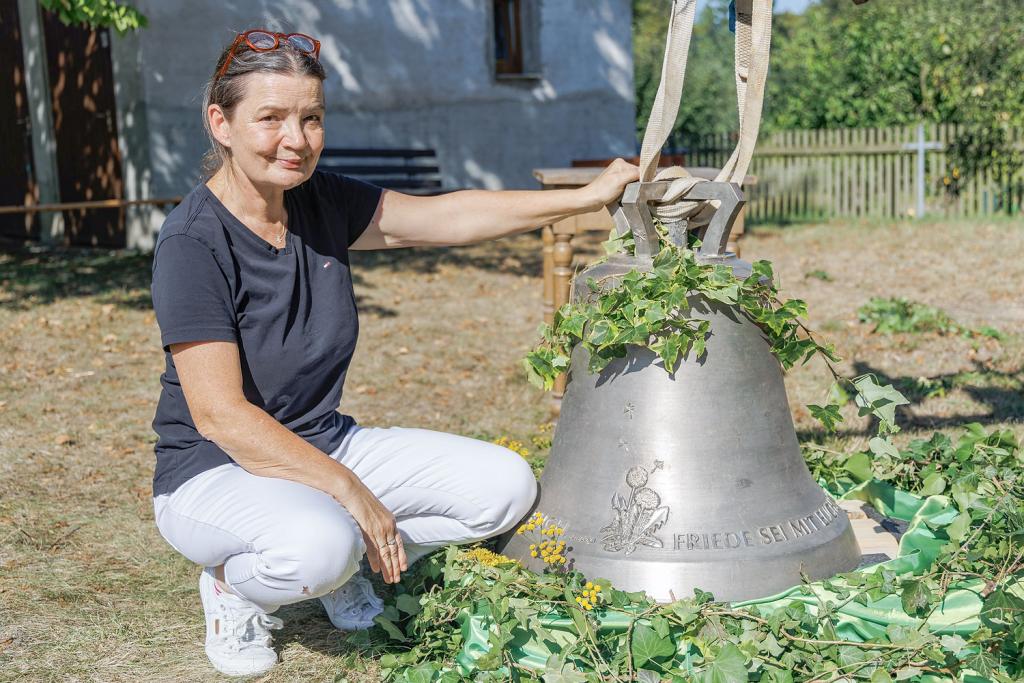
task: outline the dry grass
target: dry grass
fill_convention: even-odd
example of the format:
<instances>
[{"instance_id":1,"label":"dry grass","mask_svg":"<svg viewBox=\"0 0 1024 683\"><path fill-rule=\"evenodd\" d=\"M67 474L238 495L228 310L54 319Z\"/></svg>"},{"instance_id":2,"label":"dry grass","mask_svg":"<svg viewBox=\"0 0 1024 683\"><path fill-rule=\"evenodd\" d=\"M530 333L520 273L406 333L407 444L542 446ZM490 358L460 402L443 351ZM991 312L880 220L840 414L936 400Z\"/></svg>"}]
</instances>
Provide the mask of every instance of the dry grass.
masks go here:
<instances>
[{"instance_id":1,"label":"dry grass","mask_svg":"<svg viewBox=\"0 0 1024 683\"><path fill-rule=\"evenodd\" d=\"M198 571L163 542L153 526L149 491L153 437L150 426L162 363L156 327L148 303L148 260L145 256L76 253L0 255L0 681L13 680L219 680L202 653L203 627L195 584ZM745 240L745 257L773 259L787 295L808 299L812 325L838 344L849 371L873 371L906 384L918 377L947 377L948 394L916 401L906 413L905 439L972 420L1019 429L1024 415L1024 308L1018 293L1024 274L1024 222L997 221L992 223L827 225L760 231ZM345 395L345 408L365 424L419 426L489 438L504 434L526 441L549 416L547 400L523 381L517 361L532 342L540 318L539 239L533 234L467 249L357 255L355 268L362 315L362 336ZM329 680L344 667L352 681L377 680L374 661L353 651L330 626L316 602L281 609L287 627L277 638L283 661L265 681ZM1004 342L933 336L879 337L856 321L856 308L872 296L904 296L944 308L965 325L991 324L1013 335ZM820 365L792 371L787 380L798 428L807 436L813 426L802 404L820 401L829 381ZM863 425L855 423L838 440L850 446L864 442ZM812 270L826 270L832 281L804 277Z\"/></svg>"}]
</instances>

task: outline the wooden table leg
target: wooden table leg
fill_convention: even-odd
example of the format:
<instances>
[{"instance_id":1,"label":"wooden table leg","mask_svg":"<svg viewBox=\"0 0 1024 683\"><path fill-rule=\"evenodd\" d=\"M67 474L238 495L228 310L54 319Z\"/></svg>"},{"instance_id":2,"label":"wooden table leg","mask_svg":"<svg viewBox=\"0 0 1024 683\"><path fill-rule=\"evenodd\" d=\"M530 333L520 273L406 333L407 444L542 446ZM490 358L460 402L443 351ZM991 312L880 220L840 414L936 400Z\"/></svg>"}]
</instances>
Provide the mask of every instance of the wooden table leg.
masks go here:
<instances>
[{"instance_id":1,"label":"wooden table leg","mask_svg":"<svg viewBox=\"0 0 1024 683\"><path fill-rule=\"evenodd\" d=\"M553 253L555 240L552 225L544 225L542 231L543 295L543 321L551 325L553 318L555 296L554 292Z\"/></svg>"},{"instance_id":2,"label":"wooden table leg","mask_svg":"<svg viewBox=\"0 0 1024 683\"><path fill-rule=\"evenodd\" d=\"M558 310L561 306L570 300L570 287L572 275L573 248L572 243L572 235L563 233L554 234L554 243L552 252L553 268L554 310ZM566 384L566 377L563 373L555 381L552 394L554 398L560 399L564 393Z\"/></svg>"}]
</instances>

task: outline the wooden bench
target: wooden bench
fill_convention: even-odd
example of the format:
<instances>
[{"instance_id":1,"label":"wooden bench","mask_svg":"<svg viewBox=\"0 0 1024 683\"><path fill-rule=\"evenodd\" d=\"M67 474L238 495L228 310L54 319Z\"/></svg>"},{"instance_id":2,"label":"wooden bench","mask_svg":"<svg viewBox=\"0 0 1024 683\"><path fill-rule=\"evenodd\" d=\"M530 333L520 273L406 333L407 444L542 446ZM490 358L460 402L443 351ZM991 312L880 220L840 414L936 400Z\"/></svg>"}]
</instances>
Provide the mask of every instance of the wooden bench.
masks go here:
<instances>
[{"instance_id":1,"label":"wooden bench","mask_svg":"<svg viewBox=\"0 0 1024 683\"><path fill-rule=\"evenodd\" d=\"M324 171L338 173L371 183L377 186L410 194L427 195L444 192L435 150L431 149L384 149L362 148L325 148L321 154L317 168Z\"/></svg>"}]
</instances>

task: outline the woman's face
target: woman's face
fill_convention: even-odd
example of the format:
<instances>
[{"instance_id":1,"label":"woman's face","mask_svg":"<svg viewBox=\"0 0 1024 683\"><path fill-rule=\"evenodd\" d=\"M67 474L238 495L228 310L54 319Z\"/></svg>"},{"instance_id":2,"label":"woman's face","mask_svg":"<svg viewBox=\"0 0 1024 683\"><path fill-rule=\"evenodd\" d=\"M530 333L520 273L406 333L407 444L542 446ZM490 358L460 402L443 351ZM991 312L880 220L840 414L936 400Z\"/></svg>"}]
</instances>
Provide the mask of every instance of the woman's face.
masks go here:
<instances>
[{"instance_id":1,"label":"woman's face","mask_svg":"<svg viewBox=\"0 0 1024 683\"><path fill-rule=\"evenodd\" d=\"M324 111L322 82L316 77L255 72L245 76L245 95L235 108L229 121L218 105L211 105L208 114L215 137L231 151L231 163L236 171L241 171L255 186L288 189L299 185L311 176L324 145L323 115Z\"/></svg>"}]
</instances>

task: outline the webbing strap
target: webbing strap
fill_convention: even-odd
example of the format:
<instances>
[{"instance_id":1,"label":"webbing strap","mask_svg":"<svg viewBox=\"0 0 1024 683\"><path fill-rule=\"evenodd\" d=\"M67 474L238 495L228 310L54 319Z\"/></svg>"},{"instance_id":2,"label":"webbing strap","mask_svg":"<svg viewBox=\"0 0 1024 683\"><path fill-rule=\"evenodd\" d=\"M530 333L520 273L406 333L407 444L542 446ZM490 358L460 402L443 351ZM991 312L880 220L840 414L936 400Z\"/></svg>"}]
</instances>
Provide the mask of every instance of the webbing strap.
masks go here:
<instances>
[{"instance_id":1,"label":"webbing strap","mask_svg":"<svg viewBox=\"0 0 1024 683\"><path fill-rule=\"evenodd\" d=\"M641 148L640 179L644 183L653 179L657 169L661 151L673 128L678 114L695 14L696 0L673 0L660 82L648 120Z\"/></svg>"},{"instance_id":2,"label":"webbing strap","mask_svg":"<svg viewBox=\"0 0 1024 683\"><path fill-rule=\"evenodd\" d=\"M736 0L735 74L739 120L739 138L732 154L717 176L715 180L742 184L752 159L761 121L764 95L768 72L771 38L772 0Z\"/></svg>"},{"instance_id":3,"label":"webbing strap","mask_svg":"<svg viewBox=\"0 0 1024 683\"><path fill-rule=\"evenodd\" d=\"M736 147L715 180L742 184L751 161L760 125L764 92L767 77L771 36L772 0L736 0L736 19L735 75L739 116L739 135ZM650 182L656 174L661 150L671 132L678 114L697 0L673 0L661 78L642 143L640 161L640 181Z\"/></svg>"}]
</instances>

